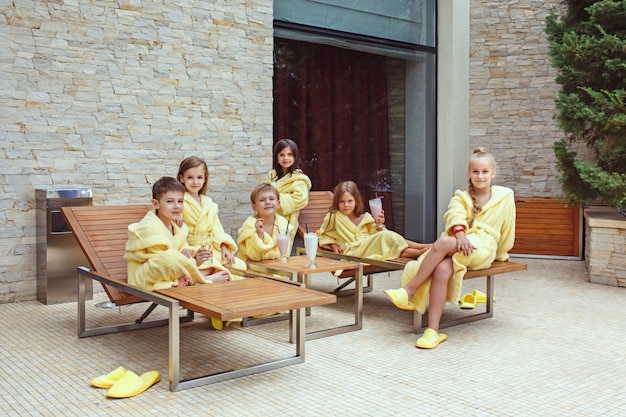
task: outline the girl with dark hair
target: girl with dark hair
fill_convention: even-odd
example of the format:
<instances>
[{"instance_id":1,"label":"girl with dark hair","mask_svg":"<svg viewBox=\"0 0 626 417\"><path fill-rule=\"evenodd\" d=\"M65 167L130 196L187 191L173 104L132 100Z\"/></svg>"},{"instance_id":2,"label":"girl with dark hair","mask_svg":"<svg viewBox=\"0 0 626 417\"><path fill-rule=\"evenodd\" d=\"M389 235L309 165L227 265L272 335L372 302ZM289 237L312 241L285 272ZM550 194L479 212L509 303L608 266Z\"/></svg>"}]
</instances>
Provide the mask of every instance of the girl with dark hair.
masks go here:
<instances>
[{"instance_id":1,"label":"girl with dark hair","mask_svg":"<svg viewBox=\"0 0 626 417\"><path fill-rule=\"evenodd\" d=\"M309 178L300 168L300 155L296 143L290 139L282 139L275 144L273 152L273 169L268 173L267 182L273 185L279 192L280 207L276 213L287 219L289 225L290 243L288 252L291 252L291 248L298 228L298 218L301 209L307 206L308 202L308 193L311 188L311 182Z\"/></svg>"}]
</instances>

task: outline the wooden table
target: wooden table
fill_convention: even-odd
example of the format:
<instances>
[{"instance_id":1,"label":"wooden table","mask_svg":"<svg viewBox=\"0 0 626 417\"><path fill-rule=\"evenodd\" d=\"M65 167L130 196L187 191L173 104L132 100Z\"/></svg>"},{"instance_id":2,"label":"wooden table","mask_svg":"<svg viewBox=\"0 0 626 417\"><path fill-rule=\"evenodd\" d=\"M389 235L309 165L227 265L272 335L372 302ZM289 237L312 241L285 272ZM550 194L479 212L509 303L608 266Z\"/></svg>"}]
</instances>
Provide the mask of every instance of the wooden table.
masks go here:
<instances>
[{"instance_id":1,"label":"wooden table","mask_svg":"<svg viewBox=\"0 0 626 417\"><path fill-rule=\"evenodd\" d=\"M323 297L324 293L309 291L304 292L300 286L294 285L285 286L283 281L278 279L258 278L225 282L218 285L198 285L154 291L161 294L178 300L181 306L214 318L223 321L280 311L301 309L306 307L323 305L336 302L335 296Z\"/></svg>"},{"instance_id":2,"label":"wooden table","mask_svg":"<svg viewBox=\"0 0 626 417\"><path fill-rule=\"evenodd\" d=\"M278 279L257 278L242 280L230 281L222 283L191 286L154 291L159 294L178 301L174 309L174 314L178 315L178 305L217 319L224 321L242 317L288 310L290 311L290 342L296 344L296 352L295 356L266 362L250 366L195 378L185 381L180 381L179 346L179 325L177 317L170 318L170 345L174 347L170 352L170 384L173 390L185 389L226 380L304 362L305 354L305 330L304 307L317 306L336 302L336 298L332 295L299 287L298 283L288 283Z\"/></svg>"},{"instance_id":3,"label":"wooden table","mask_svg":"<svg viewBox=\"0 0 626 417\"><path fill-rule=\"evenodd\" d=\"M318 255L315 259L316 268L307 267L308 261L306 255L290 256L287 262L283 262L279 259L273 260L253 261L247 260L249 270L255 270L263 273L270 274L277 273L282 274L286 273L296 278L297 282L304 283L307 288L310 286L310 278L312 274L327 272L333 272L339 270L356 270L354 302L354 323L347 325L306 333L306 340L310 340L343 333L360 330L362 329L363 315L363 289L362 285L363 273L363 264L344 260L333 259ZM291 333L296 333L293 329Z\"/></svg>"}]
</instances>

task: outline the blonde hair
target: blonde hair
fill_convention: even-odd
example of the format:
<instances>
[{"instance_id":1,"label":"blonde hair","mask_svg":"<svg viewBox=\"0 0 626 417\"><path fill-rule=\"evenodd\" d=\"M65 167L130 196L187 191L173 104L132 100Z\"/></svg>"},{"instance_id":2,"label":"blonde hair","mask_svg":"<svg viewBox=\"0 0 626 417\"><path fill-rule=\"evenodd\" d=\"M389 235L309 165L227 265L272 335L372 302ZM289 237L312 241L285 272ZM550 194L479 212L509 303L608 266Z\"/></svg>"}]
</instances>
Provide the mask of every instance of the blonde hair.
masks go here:
<instances>
[{"instance_id":1,"label":"blonde hair","mask_svg":"<svg viewBox=\"0 0 626 417\"><path fill-rule=\"evenodd\" d=\"M270 184L264 183L260 183L262 184L257 185L252 191L250 195L250 200L252 204L256 204L256 201L259 195L263 192L271 192L275 195L277 199L280 199L280 195L278 191L275 187Z\"/></svg>"},{"instance_id":2,"label":"blonde hair","mask_svg":"<svg viewBox=\"0 0 626 417\"><path fill-rule=\"evenodd\" d=\"M472 162L473 161L480 158L484 158L488 160L489 163L495 171L497 167L496 161L492 154L487 152L483 147L478 147L474 149L473 153L470 157L468 165L468 169ZM472 200L473 206L473 210L474 216L482 210L482 206L478 202L476 198L474 188L471 179L469 179L469 183L468 192ZM470 221L470 225L473 220L473 218Z\"/></svg>"}]
</instances>

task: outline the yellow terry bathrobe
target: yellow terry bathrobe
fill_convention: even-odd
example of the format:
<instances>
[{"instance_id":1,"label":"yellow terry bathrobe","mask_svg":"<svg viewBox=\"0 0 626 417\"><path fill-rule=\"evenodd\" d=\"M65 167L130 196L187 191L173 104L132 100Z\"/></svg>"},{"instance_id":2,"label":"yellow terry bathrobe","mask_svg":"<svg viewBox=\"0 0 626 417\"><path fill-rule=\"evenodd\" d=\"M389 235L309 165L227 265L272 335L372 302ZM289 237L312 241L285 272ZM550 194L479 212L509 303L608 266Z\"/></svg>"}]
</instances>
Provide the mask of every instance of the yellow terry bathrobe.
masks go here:
<instances>
[{"instance_id":1,"label":"yellow terry bathrobe","mask_svg":"<svg viewBox=\"0 0 626 417\"><path fill-rule=\"evenodd\" d=\"M337 210L332 214L327 212L321 227L317 232L320 246L329 249L331 244L337 244L346 255L383 260L393 259L399 257L401 252L407 248L408 244L402 236L395 232L384 229L377 232L375 221L371 214L366 212L358 226L353 223L348 216Z\"/></svg>"},{"instance_id":2,"label":"yellow terry bathrobe","mask_svg":"<svg viewBox=\"0 0 626 417\"><path fill-rule=\"evenodd\" d=\"M237 256L243 260L251 260L256 261L280 258L280 252L278 248L278 244L276 227L274 227L270 235L266 230L264 233L263 239L259 238L258 234L255 227L257 217L253 216L249 216L239 230L238 235L239 252ZM274 225L279 227L281 231L284 231L288 224L287 220L283 217L279 215L275 215Z\"/></svg>"},{"instance_id":3,"label":"yellow terry bathrobe","mask_svg":"<svg viewBox=\"0 0 626 417\"><path fill-rule=\"evenodd\" d=\"M288 250L289 254L298 228L298 219L300 210L307 206L308 202L308 193L311 188L311 182L308 176L300 170L296 170L292 174L288 174L279 179L276 170L271 170L268 174L267 182L275 186L279 192L280 207L277 213L285 218L289 222L290 240L290 245Z\"/></svg>"},{"instance_id":4,"label":"yellow terry bathrobe","mask_svg":"<svg viewBox=\"0 0 626 417\"><path fill-rule=\"evenodd\" d=\"M469 221L474 217L472 200L468 192L457 190L449 205L444 217L445 231L442 236L453 236L452 227L456 225L463 225L466 229L466 235L469 240L477 249L469 256L465 256L459 251L452 256L454 270L453 274L448 283L447 301L456 305L459 299L464 275L468 269L477 270L488 268L494 260L503 261L508 260L508 251L513 247L515 236L515 215L516 211L513 192L510 188L499 186L492 186L492 194L490 199L476 215L473 222ZM428 303L428 299L431 282L430 277L418 290L411 300L419 313L424 313ZM401 286L406 286L416 274L423 259L429 252L425 252L415 261L407 263L401 277Z\"/></svg>"},{"instance_id":5,"label":"yellow terry bathrobe","mask_svg":"<svg viewBox=\"0 0 626 417\"><path fill-rule=\"evenodd\" d=\"M186 225L180 228L173 224L174 234L172 234L156 214L155 210L150 210L140 222L131 224L128 228L128 239L125 247L126 251L124 258L127 262L128 272L128 283L151 291L154 290L170 288L178 283L178 279L183 276L188 276L192 284L208 283L198 268L194 258L188 258L180 252L189 246L186 240L188 233Z\"/></svg>"},{"instance_id":6,"label":"yellow terry bathrobe","mask_svg":"<svg viewBox=\"0 0 626 417\"><path fill-rule=\"evenodd\" d=\"M184 198L183 219L189 230L189 234L187 238L188 243L196 249L199 249L211 236L213 255L212 264L221 269L223 268L223 261L221 257L221 245L225 243L232 254L236 255L238 248L234 240L229 234L224 231L218 216L219 210L217 204L209 197L205 195L200 195L201 201L201 205L196 201L191 194L185 192ZM247 269L245 262L237 258L232 267L242 271ZM234 279L238 279L236 275Z\"/></svg>"}]
</instances>

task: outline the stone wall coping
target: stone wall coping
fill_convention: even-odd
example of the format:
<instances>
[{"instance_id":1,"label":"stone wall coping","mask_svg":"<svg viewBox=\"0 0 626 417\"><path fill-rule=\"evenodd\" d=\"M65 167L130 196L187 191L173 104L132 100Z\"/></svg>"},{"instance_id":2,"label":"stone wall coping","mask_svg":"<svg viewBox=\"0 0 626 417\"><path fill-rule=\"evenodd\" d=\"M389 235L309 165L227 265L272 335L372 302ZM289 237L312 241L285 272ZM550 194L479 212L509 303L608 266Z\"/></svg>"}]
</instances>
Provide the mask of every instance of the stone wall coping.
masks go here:
<instances>
[{"instance_id":1,"label":"stone wall coping","mask_svg":"<svg viewBox=\"0 0 626 417\"><path fill-rule=\"evenodd\" d=\"M590 206L584 210L584 216L589 226L594 227L598 227L622 229L626 229L626 217L622 215L613 209L605 206Z\"/></svg>"}]
</instances>

